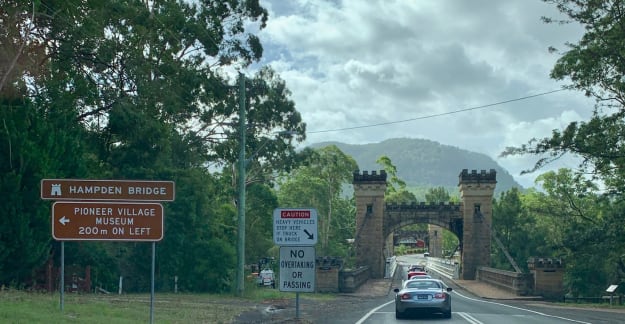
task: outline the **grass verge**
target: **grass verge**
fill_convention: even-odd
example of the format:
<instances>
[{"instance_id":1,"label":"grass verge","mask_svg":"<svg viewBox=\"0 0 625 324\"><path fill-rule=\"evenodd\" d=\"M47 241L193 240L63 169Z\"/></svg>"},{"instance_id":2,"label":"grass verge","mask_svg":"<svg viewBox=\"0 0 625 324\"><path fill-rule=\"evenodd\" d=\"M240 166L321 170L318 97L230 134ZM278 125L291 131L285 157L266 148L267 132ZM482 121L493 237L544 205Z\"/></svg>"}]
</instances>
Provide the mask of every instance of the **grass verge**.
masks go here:
<instances>
[{"instance_id":1,"label":"grass verge","mask_svg":"<svg viewBox=\"0 0 625 324\"><path fill-rule=\"evenodd\" d=\"M59 293L35 293L13 290L1 290L0 295L0 317L3 323L88 323L101 324L149 323L150 317L150 294L124 294L120 295L84 294L65 293L63 300L63 310L61 310L61 299ZM230 323L240 314L246 311L254 309L258 305L276 300L295 299L295 293L284 293L276 289L252 287L246 290L243 297L237 297L227 294L222 295L212 294L190 294L156 293L154 297L153 319L155 323L202 323L223 324ZM329 300L335 298L332 294L305 294L306 298Z\"/></svg>"}]
</instances>

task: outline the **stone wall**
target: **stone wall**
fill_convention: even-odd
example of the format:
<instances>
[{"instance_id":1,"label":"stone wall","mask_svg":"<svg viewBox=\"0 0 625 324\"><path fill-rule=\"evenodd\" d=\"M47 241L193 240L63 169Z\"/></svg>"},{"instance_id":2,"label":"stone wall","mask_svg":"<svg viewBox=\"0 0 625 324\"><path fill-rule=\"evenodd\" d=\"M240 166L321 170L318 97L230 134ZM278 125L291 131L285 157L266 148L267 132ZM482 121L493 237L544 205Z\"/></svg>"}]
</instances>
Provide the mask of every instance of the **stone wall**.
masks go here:
<instances>
[{"instance_id":1,"label":"stone wall","mask_svg":"<svg viewBox=\"0 0 625 324\"><path fill-rule=\"evenodd\" d=\"M339 293L339 268L333 268L317 267L316 272L316 287L315 291L321 293Z\"/></svg>"},{"instance_id":2,"label":"stone wall","mask_svg":"<svg viewBox=\"0 0 625 324\"><path fill-rule=\"evenodd\" d=\"M528 259L528 268L534 277L534 281L533 286L534 294L543 296L549 299L558 299L564 296L563 275L564 277L564 263L561 259L545 258L533 257Z\"/></svg>"},{"instance_id":3,"label":"stone wall","mask_svg":"<svg viewBox=\"0 0 625 324\"><path fill-rule=\"evenodd\" d=\"M341 270L339 273L339 291L343 293L352 293L357 291L359 287L367 281L370 277L370 268L365 266L357 269L351 269Z\"/></svg>"},{"instance_id":4,"label":"stone wall","mask_svg":"<svg viewBox=\"0 0 625 324\"><path fill-rule=\"evenodd\" d=\"M486 267L478 267L476 276L476 280L478 280L511 292L518 296L526 296L531 293L533 276L529 274L503 270Z\"/></svg>"}]
</instances>

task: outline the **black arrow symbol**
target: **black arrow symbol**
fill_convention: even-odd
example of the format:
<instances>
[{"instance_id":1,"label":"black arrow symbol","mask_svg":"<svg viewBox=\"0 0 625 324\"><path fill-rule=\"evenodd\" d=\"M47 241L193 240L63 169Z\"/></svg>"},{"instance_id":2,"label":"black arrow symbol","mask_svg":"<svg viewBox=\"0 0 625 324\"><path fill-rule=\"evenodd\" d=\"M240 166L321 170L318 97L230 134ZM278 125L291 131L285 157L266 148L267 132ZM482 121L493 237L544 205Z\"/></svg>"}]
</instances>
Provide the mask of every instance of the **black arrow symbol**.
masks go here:
<instances>
[{"instance_id":1,"label":"black arrow symbol","mask_svg":"<svg viewBox=\"0 0 625 324\"><path fill-rule=\"evenodd\" d=\"M314 238L314 234L309 233L307 230L304 230L304 234L305 232L308 236L308 239L313 240Z\"/></svg>"}]
</instances>

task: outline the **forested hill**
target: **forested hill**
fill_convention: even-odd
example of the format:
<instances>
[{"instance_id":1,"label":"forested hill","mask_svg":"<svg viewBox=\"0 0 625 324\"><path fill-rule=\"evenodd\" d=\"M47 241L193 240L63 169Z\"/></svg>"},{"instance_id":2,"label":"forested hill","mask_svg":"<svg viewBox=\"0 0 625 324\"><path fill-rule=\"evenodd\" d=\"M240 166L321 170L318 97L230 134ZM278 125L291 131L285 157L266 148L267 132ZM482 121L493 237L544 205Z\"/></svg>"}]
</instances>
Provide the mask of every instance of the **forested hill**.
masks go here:
<instances>
[{"instance_id":1,"label":"forested hill","mask_svg":"<svg viewBox=\"0 0 625 324\"><path fill-rule=\"evenodd\" d=\"M522 188L509 173L488 156L484 154L473 152L423 139L396 138L398 139L390 139L377 143L355 145L336 142L323 142L310 145L314 148L324 147L330 145L335 145L345 153L353 157L358 164L361 171L381 170L382 166L375 162L382 155L388 156L397 168L398 177L406 182L409 187L441 187L452 188L457 187L460 173L462 169L475 170L486 170L495 169L497 173L497 181L496 194L506 191L513 187Z\"/></svg>"}]
</instances>

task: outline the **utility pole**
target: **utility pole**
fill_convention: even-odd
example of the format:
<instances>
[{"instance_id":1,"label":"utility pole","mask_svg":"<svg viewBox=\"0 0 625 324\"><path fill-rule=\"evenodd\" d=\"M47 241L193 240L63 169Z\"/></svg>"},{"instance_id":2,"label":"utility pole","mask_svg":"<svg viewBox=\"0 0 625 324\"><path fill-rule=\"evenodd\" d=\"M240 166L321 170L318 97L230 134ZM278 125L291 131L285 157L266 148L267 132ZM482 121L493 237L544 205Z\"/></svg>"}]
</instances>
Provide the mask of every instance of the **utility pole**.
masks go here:
<instances>
[{"instance_id":1,"label":"utility pole","mask_svg":"<svg viewBox=\"0 0 625 324\"><path fill-rule=\"evenodd\" d=\"M245 231L246 233L245 222L246 174L246 127L246 113L245 104L246 100L245 85L245 79L243 74L239 71L239 134L240 132L238 171L238 201L237 205L238 209L237 253L236 290L236 296L242 296L244 291L244 283L245 275L244 271L245 261Z\"/></svg>"}]
</instances>

